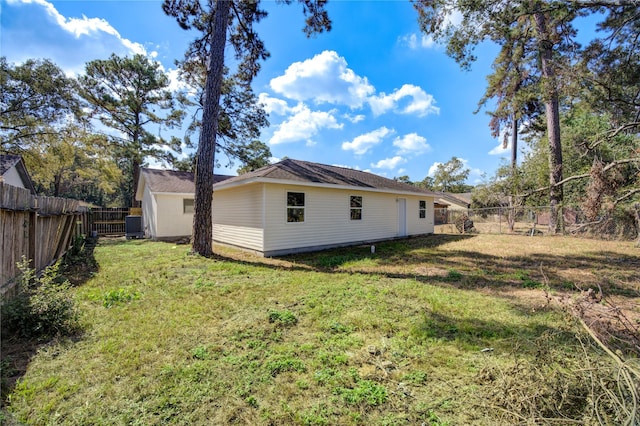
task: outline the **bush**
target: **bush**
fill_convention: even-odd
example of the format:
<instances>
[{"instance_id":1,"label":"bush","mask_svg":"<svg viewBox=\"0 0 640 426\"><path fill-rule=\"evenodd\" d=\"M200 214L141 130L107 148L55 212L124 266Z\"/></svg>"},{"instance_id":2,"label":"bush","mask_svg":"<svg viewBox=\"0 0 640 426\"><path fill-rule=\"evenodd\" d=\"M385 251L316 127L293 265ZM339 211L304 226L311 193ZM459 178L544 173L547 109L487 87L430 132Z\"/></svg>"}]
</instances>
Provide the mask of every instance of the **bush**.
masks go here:
<instances>
[{"instance_id":1,"label":"bush","mask_svg":"<svg viewBox=\"0 0 640 426\"><path fill-rule=\"evenodd\" d=\"M35 271L29 267L29 261L24 258L17 264L21 272L18 278L15 297L2 302L2 318L3 332L25 338L33 338L52 337L58 335L70 335L78 329L78 315L76 305L70 291L70 283L66 280L62 280L58 272L59 263L47 267L40 277L36 276Z\"/></svg>"}]
</instances>

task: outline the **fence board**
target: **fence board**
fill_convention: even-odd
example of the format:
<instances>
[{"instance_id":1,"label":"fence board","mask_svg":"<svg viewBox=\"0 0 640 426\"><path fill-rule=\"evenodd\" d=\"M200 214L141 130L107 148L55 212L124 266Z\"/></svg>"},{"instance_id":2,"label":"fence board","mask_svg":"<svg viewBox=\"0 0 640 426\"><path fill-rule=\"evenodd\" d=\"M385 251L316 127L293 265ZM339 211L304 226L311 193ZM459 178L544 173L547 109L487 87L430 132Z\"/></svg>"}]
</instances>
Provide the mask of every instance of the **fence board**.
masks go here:
<instances>
[{"instance_id":1,"label":"fence board","mask_svg":"<svg viewBox=\"0 0 640 426\"><path fill-rule=\"evenodd\" d=\"M16 264L21 261L23 256L29 259L33 268L40 271L65 254L73 242L74 238L79 235L86 235L90 230L91 219L89 211L76 200L51 197L33 197L27 189L15 187L0 181L0 295L10 297L13 291L14 279L19 273Z\"/></svg>"}]
</instances>

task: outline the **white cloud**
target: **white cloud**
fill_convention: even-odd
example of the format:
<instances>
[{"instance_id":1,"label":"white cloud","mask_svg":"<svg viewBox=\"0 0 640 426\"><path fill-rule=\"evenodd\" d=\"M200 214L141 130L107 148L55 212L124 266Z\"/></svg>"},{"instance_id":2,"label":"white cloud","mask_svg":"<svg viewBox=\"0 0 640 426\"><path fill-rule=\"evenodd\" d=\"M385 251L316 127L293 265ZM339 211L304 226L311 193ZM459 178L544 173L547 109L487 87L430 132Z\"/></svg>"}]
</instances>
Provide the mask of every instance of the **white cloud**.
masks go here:
<instances>
[{"instance_id":1,"label":"white cloud","mask_svg":"<svg viewBox=\"0 0 640 426\"><path fill-rule=\"evenodd\" d=\"M367 98L375 92L374 86L370 85L366 77L360 77L347 67L347 63L344 57L339 56L336 51L324 51L312 58L301 62L294 62L288 67L284 74L271 80L270 87L277 93L292 99L300 101L313 100L316 104L325 103L346 105L352 108L358 108L362 106Z\"/></svg>"},{"instance_id":2,"label":"white cloud","mask_svg":"<svg viewBox=\"0 0 640 426\"><path fill-rule=\"evenodd\" d=\"M411 133L401 137L397 137L392 144L399 149L397 153L401 155L410 153L413 154L421 154L427 152L431 150L431 148L427 142L426 138L420 136L416 133Z\"/></svg>"},{"instance_id":3,"label":"white cloud","mask_svg":"<svg viewBox=\"0 0 640 426\"><path fill-rule=\"evenodd\" d=\"M490 155L501 155L505 154L511 150L511 142L509 141L507 146L505 147L501 141L497 146L496 146L487 153Z\"/></svg>"},{"instance_id":4,"label":"white cloud","mask_svg":"<svg viewBox=\"0 0 640 426\"><path fill-rule=\"evenodd\" d=\"M101 34L105 34L116 37L131 53L147 55L146 49L141 44L134 42L122 37L118 31L109 24L106 20L99 18L89 18L83 15L82 18L67 18L60 14L53 4L45 0L8 0L8 4L36 4L42 6L45 10L48 16L54 19L58 26L74 36L77 39L86 36L93 36Z\"/></svg>"},{"instance_id":5,"label":"white cloud","mask_svg":"<svg viewBox=\"0 0 640 426\"><path fill-rule=\"evenodd\" d=\"M427 49L436 46L436 44L432 36L423 34L419 35L414 33L403 36L399 39L400 43L407 46L411 49L414 50L419 48L423 48Z\"/></svg>"},{"instance_id":6,"label":"white cloud","mask_svg":"<svg viewBox=\"0 0 640 426\"><path fill-rule=\"evenodd\" d=\"M325 128L334 129L340 129L344 126L338 123L334 115L334 111L311 111L304 103L300 103L291 110L292 115L279 125L268 143L274 145L291 142L305 141L306 144L312 143L312 137L316 135L320 130Z\"/></svg>"},{"instance_id":7,"label":"white cloud","mask_svg":"<svg viewBox=\"0 0 640 426\"><path fill-rule=\"evenodd\" d=\"M355 170L361 170L361 168L360 167L356 165L357 166L351 166L339 164L331 164L335 167L338 167L350 169Z\"/></svg>"},{"instance_id":8,"label":"white cloud","mask_svg":"<svg viewBox=\"0 0 640 426\"><path fill-rule=\"evenodd\" d=\"M184 91L188 92L191 96L195 96L196 92L194 88L193 88L188 85L180 78L178 69L170 69L169 71L165 71L166 74L169 79L169 85L168 89L171 91ZM164 71L164 67L161 67L163 70Z\"/></svg>"},{"instance_id":9,"label":"white cloud","mask_svg":"<svg viewBox=\"0 0 640 426\"><path fill-rule=\"evenodd\" d=\"M258 96L258 100L264 107L265 113L270 114L285 115L291 112L291 108L290 108L285 100L280 99L273 97L266 93L260 93Z\"/></svg>"},{"instance_id":10,"label":"white cloud","mask_svg":"<svg viewBox=\"0 0 640 426\"><path fill-rule=\"evenodd\" d=\"M361 114L354 115L348 114L344 114L343 117L352 123L356 124L362 121L366 118L365 115Z\"/></svg>"},{"instance_id":11,"label":"white cloud","mask_svg":"<svg viewBox=\"0 0 640 426\"><path fill-rule=\"evenodd\" d=\"M394 157L381 160L376 163L371 163L371 167L378 169L387 169L391 170L396 168L398 166L407 162L407 160L400 156L394 156Z\"/></svg>"},{"instance_id":12,"label":"white cloud","mask_svg":"<svg viewBox=\"0 0 640 426\"><path fill-rule=\"evenodd\" d=\"M157 54L154 47L153 52L149 53L144 45L125 38L106 20L101 18L91 18L83 15L79 17L68 17L61 14L52 2L44 0L7 0L0 5L3 15L16 17L14 19L2 21L2 39L16 41L12 43L2 43L2 54L12 63L20 64L31 58L50 58L69 76L76 76L83 73L87 62L97 59L107 59L112 53L121 56L130 56L134 54L141 54L152 57ZM22 24L23 21L29 22L29 26Z\"/></svg>"},{"instance_id":13,"label":"white cloud","mask_svg":"<svg viewBox=\"0 0 640 426\"><path fill-rule=\"evenodd\" d=\"M437 41L435 41L432 35L411 33L399 38L401 44L406 46L413 50L420 48L427 49L439 46ZM458 9L452 9L447 11L444 17L443 27L458 27L463 21L463 15Z\"/></svg>"},{"instance_id":14,"label":"white cloud","mask_svg":"<svg viewBox=\"0 0 640 426\"><path fill-rule=\"evenodd\" d=\"M429 167L427 176L433 176L437 170L438 166L442 164L444 164L440 162L435 162Z\"/></svg>"},{"instance_id":15,"label":"white cloud","mask_svg":"<svg viewBox=\"0 0 640 426\"><path fill-rule=\"evenodd\" d=\"M394 133L394 131L385 127L382 127L371 132L360 135L355 138L350 142L342 142L342 149L346 151L351 150L357 155L363 155L374 146L380 144L385 137Z\"/></svg>"},{"instance_id":16,"label":"white cloud","mask_svg":"<svg viewBox=\"0 0 640 426\"><path fill-rule=\"evenodd\" d=\"M398 113L405 114L415 114L420 117L430 114L439 114L440 108L435 106L435 100L433 96L426 93L422 88L410 84L406 84L388 96L384 92L377 96L373 96L369 98L369 103L374 114L377 116L392 110ZM410 98L409 102L404 105L401 101L405 98Z\"/></svg>"}]
</instances>

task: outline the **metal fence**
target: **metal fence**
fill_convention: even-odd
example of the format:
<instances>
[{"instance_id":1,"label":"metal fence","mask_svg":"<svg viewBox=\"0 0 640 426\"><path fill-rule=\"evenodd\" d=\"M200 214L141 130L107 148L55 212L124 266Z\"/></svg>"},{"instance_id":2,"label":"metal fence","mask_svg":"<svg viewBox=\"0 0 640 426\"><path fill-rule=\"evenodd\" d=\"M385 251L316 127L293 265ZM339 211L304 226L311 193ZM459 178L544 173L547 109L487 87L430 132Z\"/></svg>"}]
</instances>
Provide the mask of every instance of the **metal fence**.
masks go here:
<instances>
[{"instance_id":1,"label":"metal fence","mask_svg":"<svg viewBox=\"0 0 640 426\"><path fill-rule=\"evenodd\" d=\"M499 234L543 235L550 234L549 227L550 208L545 206L541 207L504 207L479 209L456 210L445 208L434 209L435 233L476 233ZM589 220L579 207L564 207L558 219L560 233L571 235L577 235L609 239L636 239L639 231L635 222L633 215L621 213L603 216L593 220Z\"/></svg>"}]
</instances>

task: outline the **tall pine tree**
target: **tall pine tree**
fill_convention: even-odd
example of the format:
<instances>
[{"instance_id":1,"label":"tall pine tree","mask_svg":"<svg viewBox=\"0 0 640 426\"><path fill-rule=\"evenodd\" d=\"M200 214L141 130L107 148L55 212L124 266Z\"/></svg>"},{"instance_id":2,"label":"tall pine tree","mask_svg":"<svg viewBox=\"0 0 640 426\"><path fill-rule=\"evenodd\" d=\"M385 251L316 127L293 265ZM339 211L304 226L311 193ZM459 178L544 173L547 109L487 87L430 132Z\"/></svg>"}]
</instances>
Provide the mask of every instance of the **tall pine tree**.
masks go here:
<instances>
[{"instance_id":1,"label":"tall pine tree","mask_svg":"<svg viewBox=\"0 0 640 426\"><path fill-rule=\"evenodd\" d=\"M212 207L213 195L212 190L216 148L216 141L220 119L220 100L223 84L225 61L225 46L228 39L233 46L239 64L233 78L240 84L249 85L260 69L260 61L266 59L269 55L262 41L254 30L254 24L266 17L267 13L259 8L260 4L258 0L210 0L206 2L197 0L164 0L163 9L168 15L175 17L181 28L198 30L202 35L193 42L190 50L207 59L207 76L205 86L201 129L199 139L195 177L195 194L192 251L203 256L212 256ZM306 18L305 34L309 35L331 29L331 23L324 8L327 0L301 0Z\"/></svg>"}]
</instances>

